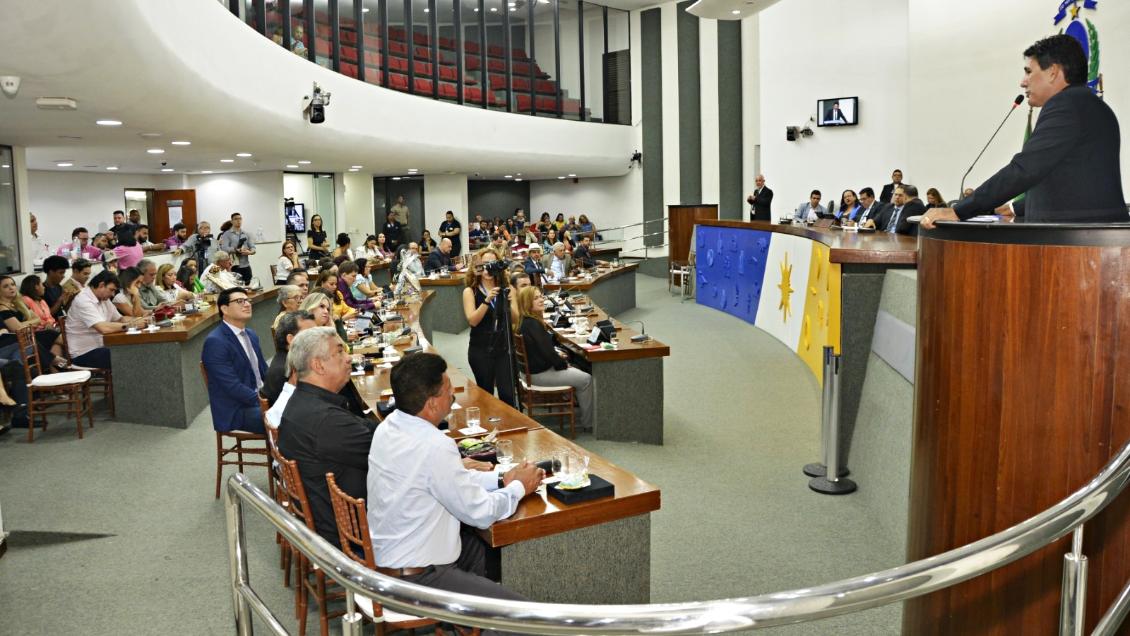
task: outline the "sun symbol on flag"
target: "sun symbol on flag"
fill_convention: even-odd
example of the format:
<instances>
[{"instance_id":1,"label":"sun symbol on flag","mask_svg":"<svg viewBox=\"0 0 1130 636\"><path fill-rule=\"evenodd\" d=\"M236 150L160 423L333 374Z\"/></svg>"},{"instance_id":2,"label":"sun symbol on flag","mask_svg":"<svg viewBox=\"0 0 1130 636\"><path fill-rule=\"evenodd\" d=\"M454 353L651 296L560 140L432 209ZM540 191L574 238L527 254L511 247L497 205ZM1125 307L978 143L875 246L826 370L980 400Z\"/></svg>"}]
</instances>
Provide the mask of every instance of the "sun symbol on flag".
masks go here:
<instances>
[{"instance_id":1,"label":"sun symbol on flag","mask_svg":"<svg viewBox=\"0 0 1130 636\"><path fill-rule=\"evenodd\" d=\"M783 319L787 322L791 314L791 296L794 291L791 285L791 275L793 267L788 261L788 253L786 252L784 259L780 265L781 277L781 282L778 286L781 292L781 297L778 308L783 311Z\"/></svg>"}]
</instances>

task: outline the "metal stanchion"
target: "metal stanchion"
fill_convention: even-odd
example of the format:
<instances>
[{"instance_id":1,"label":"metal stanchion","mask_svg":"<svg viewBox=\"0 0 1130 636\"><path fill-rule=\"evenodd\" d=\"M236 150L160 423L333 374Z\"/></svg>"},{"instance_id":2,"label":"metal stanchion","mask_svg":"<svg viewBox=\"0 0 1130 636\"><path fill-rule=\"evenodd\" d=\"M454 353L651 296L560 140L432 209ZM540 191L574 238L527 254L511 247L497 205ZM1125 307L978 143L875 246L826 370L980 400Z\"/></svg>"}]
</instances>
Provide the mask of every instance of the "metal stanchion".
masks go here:
<instances>
[{"instance_id":1,"label":"metal stanchion","mask_svg":"<svg viewBox=\"0 0 1130 636\"><path fill-rule=\"evenodd\" d=\"M837 495L854 492L857 488L855 482L844 477L848 472L840 467L839 429L840 364L841 358L832 353L832 347L825 347L825 396L830 395L829 404L825 405L827 423L823 443L824 450L825 476L810 479L809 488L816 492Z\"/></svg>"},{"instance_id":2,"label":"metal stanchion","mask_svg":"<svg viewBox=\"0 0 1130 636\"><path fill-rule=\"evenodd\" d=\"M1081 636L1084 632L1084 616L1086 600L1086 582L1088 566L1087 557L1081 553L1082 547L1082 526L1078 526L1073 533L1073 547L1072 552L1064 555L1064 570L1062 583L1059 634L1063 636Z\"/></svg>"},{"instance_id":3,"label":"metal stanchion","mask_svg":"<svg viewBox=\"0 0 1130 636\"><path fill-rule=\"evenodd\" d=\"M826 461L829 451L829 446L835 447L839 443L830 433L833 401L838 400L838 396L833 396L833 376L837 377L838 358L834 353L834 348L826 345L823 350L823 373L821 435L821 458ZM810 477L825 477L827 473L826 463L821 462L806 464L801 470ZM838 472L838 477L846 477L850 472L845 468L839 467Z\"/></svg>"}]
</instances>

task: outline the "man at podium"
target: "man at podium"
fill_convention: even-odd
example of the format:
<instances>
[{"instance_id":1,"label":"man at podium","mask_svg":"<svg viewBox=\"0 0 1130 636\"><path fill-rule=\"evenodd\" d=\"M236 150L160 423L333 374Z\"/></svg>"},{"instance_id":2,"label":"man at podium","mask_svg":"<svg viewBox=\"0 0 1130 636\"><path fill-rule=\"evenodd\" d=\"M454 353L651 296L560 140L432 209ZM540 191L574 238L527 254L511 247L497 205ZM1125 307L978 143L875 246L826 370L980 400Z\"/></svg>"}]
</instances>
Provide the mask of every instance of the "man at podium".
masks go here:
<instances>
[{"instance_id":1,"label":"man at podium","mask_svg":"<svg viewBox=\"0 0 1130 636\"><path fill-rule=\"evenodd\" d=\"M1012 212L1030 222L1077 223L1130 222L1121 186L1119 125L1113 111L1086 86L1087 59L1080 44L1069 35L1057 35L1040 40L1024 51L1025 63L1021 84L1032 107L1043 107L1036 126L1020 153L967 197L948 208L930 209L922 220L922 227L929 229L939 220L965 220L980 214L989 213L1022 193L1026 193L1024 201L1012 203Z\"/></svg>"}]
</instances>

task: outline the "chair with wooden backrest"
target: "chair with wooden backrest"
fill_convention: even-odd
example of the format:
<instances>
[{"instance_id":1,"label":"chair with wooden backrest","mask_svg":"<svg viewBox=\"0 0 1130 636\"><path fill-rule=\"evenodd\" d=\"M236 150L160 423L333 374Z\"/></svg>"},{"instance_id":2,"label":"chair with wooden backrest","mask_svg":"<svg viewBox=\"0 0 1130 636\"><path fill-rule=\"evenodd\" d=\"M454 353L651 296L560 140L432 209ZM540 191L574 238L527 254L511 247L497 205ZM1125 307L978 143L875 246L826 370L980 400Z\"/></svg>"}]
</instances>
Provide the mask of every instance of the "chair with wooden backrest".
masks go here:
<instances>
[{"instance_id":1,"label":"chair with wooden backrest","mask_svg":"<svg viewBox=\"0 0 1130 636\"><path fill-rule=\"evenodd\" d=\"M367 521L365 500L351 497L339 488L335 482L333 473L326 473L326 479L337 526L341 550L353 560L372 570L376 569L375 558ZM385 609L378 603L367 597L355 595L355 602L362 614L376 625L376 633L381 636L390 631L434 626L436 636L442 636L443 632L440 622L434 619L422 618Z\"/></svg>"},{"instance_id":2,"label":"chair with wooden backrest","mask_svg":"<svg viewBox=\"0 0 1130 636\"><path fill-rule=\"evenodd\" d=\"M103 369L74 365L67 340L66 319L63 315L56 319L60 337L59 342L63 352L63 357L67 362L70 369L89 371L91 375L90 386L93 392L101 393L108 407L110 418L116 417L116 411L113 387L112 370L108 368Z\"/></svg>"},{"instance_id":3,"label":"chair with wooden backrest","mask_svg":"<svg viewBox=\"0 0 1130 636\"><path fill-rule=\"evenodd\" d=\"M267 434L267 441L268 449L273 452L269 457L270 467L268 471L270 493L277 503L284 508L288 508L289 504L282 483L280 468L274 460L273 451L277 450L279 437L278 429L270 425L266 418L266 414L270 407L266 398L260 397L260 406L264 416L264 424ZM280 533L276 533L276 542L280 547L280 568L284 570L284 587L290 587L290 573L292 561L292 551L290 545Z\"/></svg>"},{"instance_id":4,"label":"chair with wooden backrest","mask_svg":"<svg viewBox=\"0 0 1130 636\"><path fill-rule=\"evenodd\" d=\"M44 373L34 332L30 326L17 331L17 341L28 392L28 442L34 442L34 426L37 418L41 419L41 431L46 431L48 414L63 413L75 416L78 438L83 439L83 428L82 419L84 415L88 418L89 426L93 429L93 417L90 396L91 373L85 370L50 373Z\"/></svg>"},{"instance_id":5,"label":"chair with wooden backrest","mask_svg":"<svg viewBox=\"0 0 1130 636\"><path fill-rule=\"evenodd\" d=\"M239 472L245 472L245 466L257 466L266 468L270 473L270 452L267 446L267 435L237 430L223 432L215 430L216 440L216 454L217 462L216 469L215 498L219 499L223 466L228 465L238 465ZM203 360L199 366L206 390L208 386L208 376ZM262 441L265 445L261 447L252 446L248 447L244 446L244 442L255 442ZM246 460L245 455L263 457L263 461ZM233 441L232 446L224 447L225 437ZM226 459L228 455L235 454L236 460ZM269 481L269 487L273 487L273 483Z\"/></svg>"},{"instance_id":6,"label":"chair with wooden backrest","mask_svg":"<svg viewBox=\"0 0 1130 636\"><path fill-rule=\"evenodd\" d=\"M271 276L271 280L272 284L277 284L277 264L272 264L268 267L270 267Z\"/></svg>"},{"instance_id":7,"label":"chair with wooden backrest","mask_svg":"<svg viewBox=\"0 0 1130 636\"><path fill-rule=\"evenodd\" d=\"M514 334L514 348L518 366L518 388L519 400L530 417L536 419L537 415L560 418L563 432L566 419L569 425L570 439L575 439L574 388L567 386L535 386L529 368L524 338L519 334Z\"/></svg>"},{"instance_id":8,"label":"chair with wooden backrest","mask_svg":"<svg viewBox=\"0 0 1130 636\"><path fill-rule=\"evenodd\" d=\"M319 607L319 616L322 636L327 636L329 628L329 619L344 615L344 609L329 613L327 606L330 601L345 599L344 591L331 593L326 593L327 583L324 572L309 562L301 552L295 551L299 575L296 584L296 611L299 622L299 634L305 636L308 607L308 595L312 592ZM274 461L278 464L286 497L289 503L288 511L312 531L316 532L313 516L296 460L287 460L276 447L271 452ZM330 585L335 584L331 578Z\"/></svg>"}]
</instances>

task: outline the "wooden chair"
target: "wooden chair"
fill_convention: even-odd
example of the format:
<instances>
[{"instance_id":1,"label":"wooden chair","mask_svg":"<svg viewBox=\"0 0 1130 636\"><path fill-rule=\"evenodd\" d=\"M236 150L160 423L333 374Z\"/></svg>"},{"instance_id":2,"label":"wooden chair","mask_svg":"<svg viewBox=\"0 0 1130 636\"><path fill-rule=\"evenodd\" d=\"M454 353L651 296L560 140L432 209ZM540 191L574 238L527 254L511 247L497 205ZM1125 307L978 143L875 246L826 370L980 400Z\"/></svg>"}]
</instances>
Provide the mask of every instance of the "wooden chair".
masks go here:
<instances>
[{"instance_id":1,"label":"wooden chair","mask_svg":"<svg viewBox=\"0 0 1130 636\"><path fill-rule=\"evenodd\" d=\"M240 472L245 472L245 466L264 467L270 472L270 452L267 446L267 436L264 434L235 430L223 432L215 430L216 440L216 454L217 462L216 469L215 498L219 500L223 465L237 465ZM203 362L201 360L200 369L206 390L208 385L208 375ZM243 446L248 442L261 442L265 445L261 447L255 446ZM262 457L263 461L257 461L245 458L245 456ZM268 484L273 497L273 483L269 478ZM225 446L225 439L232 441L232 446ZM236 455L234 460L226 459L230 455Z\"/></svg>"},{"instance_id":2,"label":"wooden chair","mask_svg":"<svg viewBox=\"0 0 1130 636\"><path fill-rule=\"evenodd\" d=\"M330 612L327 606L329 602L344 599L345 595L343 591L328 593L326 576L322 570L309 562L301 552L294 552L299 574L296 584L296 611L299 622L299 634L305 636L309 597L312 592L318 605L321 636L327 636L329 629L329 619L344 615L344 608ZM275 448L272 453L273 460L278 464L286 497L289 503L287 510L312 531L316 531L313 516L296 461L287 459ZM331 578L329 585L335 585Z\"/></svg>"},{"instance_id":3,"label":"wooden chair","mask_svg":"<svg viewBox=\"0 0 1130 636\"><path fill-rule=\"evenodd\" d=\"M271 283L276 285L277 277L277 264L272 264L269 266L271 274Z\"/></svg>"},{"instance_id":4,"label":"wooden chair","mask_svg":"<svg viewBox=\"0 0 1130 636\"><path fill-rule=\"evenodd\" d=\"M60 337L59 342L62 348L64 358L72 370L82 370L89 371L91 375L90 386L92 391L102 395L107 406L111 419L116 416L115 398L113 388L112 370L108 368L103 369L74 365L67 338L66 319L63 315L56 319Z\"/></svg>"},{"instance_id":5,"label":"wooden chair","mask_svg":"<svg viewBox=\"0 0 1130 636\"><path fill-rule=\"evenodd\" d=\"M523 337L516 334L514 338L514 348L518 366L518 395L520 403L530 417L536 419L537 415L560 418L562 433L566 419L569 425L570 439L575 439L574 388L567 386L534 386L529 368L527 354Z\"/></svg>"},{"instance_id":6,"label":"wooden chair","mask_svg":"<svg viewBox=\"0 0 1130 636\"><path fill-rule=\"evenodd\" d=\"M266 398L260 397L260 406L264 416L264 423L267 433L267 445L272 454L269 459L271 466L268 471L269 475L269 486L272 496L278 504L284 508L289 508L289 502L282 484L282 478L279 465L274 459L273 452L277 450L279 441L279 429L270 426L266 419L266 414L270 407ZM293 562L291 546L280 533L276 533L276 542L280 548L280 567L284 572L284 587L290 587L291 566Z\"/></svg>"},{"instance_id":7,"label":"wooden chair","mask_svg":"<svg viewBox=\"0 0 1130 636\"><path fill-rule=\"evenodd\" d=\"M353 560L372 570L376 569L375 558L367 521L365 500L351 497L337 486L333 473L326 473L327 484L338 530L339 539L342 551ZM375 624L377 635L382 636L391 631L408 629L413 630L422 627L434 627L436 636L442 636L443 632L440 621L434 619L422 618L385 609L371 599L360 595L355 595L356 606L367 619ZM477 628L473 633L478 634Z\"/></svg>"},{"instance_id":8,"label":"wooden chair","mask_svg":"<svg viewBox=\"0 0 1130 636\"><path fill-rule=\"evenodd\" d=\"M17 332L17 340L28 392L28 443L33 442L35 422L37 418L41 420L41 431L46 431L48 414L63 413L75 417L79 439L84 437L82 418L86 415L90 428L94 427L90 395L91 372L85 370L50 373L44 373L33 329L27 326Z\"/></svg>"}]
</instances>

